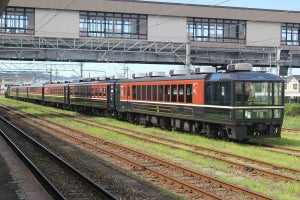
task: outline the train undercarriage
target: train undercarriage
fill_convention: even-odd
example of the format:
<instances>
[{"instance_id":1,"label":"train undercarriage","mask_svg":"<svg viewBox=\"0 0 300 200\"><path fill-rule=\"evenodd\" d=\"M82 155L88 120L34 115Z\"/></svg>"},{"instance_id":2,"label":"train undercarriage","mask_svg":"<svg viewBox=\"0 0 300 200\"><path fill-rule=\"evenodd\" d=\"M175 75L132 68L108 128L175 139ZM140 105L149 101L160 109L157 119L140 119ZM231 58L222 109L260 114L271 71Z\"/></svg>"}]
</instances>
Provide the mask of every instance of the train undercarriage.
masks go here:
<instances>
[{"instance_id":1,"label":"train undercarriage","mask_svg":"<svg viewBox=\"0 0 300 200\"><path fill-rule=\"evenodd\" d=\"M178 131L191 133L205 136L214 138L225 139L225 140L230 139L237 140L246 141L252 138L263 138L274 137L281 138L281 124L277 123L247 123L218 123L203 121L195 121L191 120L168 117L162 116L155 116L146 114L142 114L129 112L123 113L117 113L116 115L119 120L124 120L138 125L142 125L146 127L152 126L157 127L168 130Z\"/></svg>"}]
</instances>

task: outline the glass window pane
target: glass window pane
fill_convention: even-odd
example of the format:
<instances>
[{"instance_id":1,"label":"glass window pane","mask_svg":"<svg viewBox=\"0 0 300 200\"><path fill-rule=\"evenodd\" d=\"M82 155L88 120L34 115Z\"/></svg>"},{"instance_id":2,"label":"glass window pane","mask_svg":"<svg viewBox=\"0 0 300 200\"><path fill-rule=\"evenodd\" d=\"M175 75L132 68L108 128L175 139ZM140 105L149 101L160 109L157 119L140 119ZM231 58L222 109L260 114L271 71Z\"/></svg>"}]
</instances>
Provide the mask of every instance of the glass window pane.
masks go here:
<instances>
[{"instance_id":1,"label":"glass window pane","mask_svg":"<svg viewBox=\"0 0 300 200\"><path fill-rule=\"evenodd\" d=\"M33 34L34 32L34 23L35 25L34 18L34 9L19 8L7 7L0 19L1 24L0 27L0 32L4 33L15 34Z\"/></svg>"},{"instance_id":2,"label":"glass window pane","mask_svg":"<svg viewBox=\"0 0 300 200\"><path fill-rule=\"evenodd\" d=\"M178 85L178 102L184 102L184 93L185 95L184 89L184 85Z\"/></svg>"},{"instance_id":3,"label":"glass window pane","mask_svg":"<svg viewBox=\"0 0 300 200\"><path fill-rule=\"evenodd\" d=\"M146 100L146 87L144 84L142 87L142 100Z\"/></svg>"},{"instance_id":4,"label":"glass window pane","mask_svg":"<svg viewBox=\"0 0 300 200\"><path fill-rule=\"evenodd\" d=\"M164 88L164 101L169 102L170 100L170 86L169 85L165 85Z\"/></svg>"},{"instance_id":5,"label":"glass window pane","mask_svg":"<svg viewBox=\"0 0 300 200\"><path fill-rule=\"evenodd\" d=\"M149 100L150 102L151 98L151 85L148 85L147 88L147 100Z\"/></svg>"},{"instance_id":6,"label":"glass window pane","mask_svg":"<svg viewBox=\"0 0 300 200\"><path fill-rule=\"evenodd\" d=\"M243 99L244 87L244 83L242 82L235 82L235 105L243 105Z\"/></svg>"},{"instance_id":7,"label":"glass window pane","mask_svg":"<svg viewBox=\"0 0 300 200\"><path fill-rule=\"evenodd\" d=\"M177 85L172 85L172 90L171 101L173 102L177 102Z\"/></svg>"},{"instance_id":8,"label":"glass window pane","mask_svg":"<svg viewBox=\"0 0 300 200\"><path fill-rule=\"evenodd\" d=\"M163 89L163 85L159 85L158 88L158 101L163 101L163 95L164 97Z\"/></svg>"},{"instance_id":9,"label":"glass window pane","mask_svg":"<svg viewBox=\"0 0 300 200\"><path fill-rule=\"evenodd\" d=\"M153 101L157 101L157 85L153 85L152 88L152 99L151 100Z\"/></svg>"},{"instance_id":10,"label":"glass window pane","mask_svg":"<svg viewBox=\"0 0 300 200\"><path fill-rule=\"evenodd\" d=\"M279 83L275 82L274 85L274 105L281 105L283 104L282 89L283 85L282 84L284 83Z\"/></svg>"},{"instance_id":11,"label":"glass window pane","mask_svg":"<svg viewBox=\"0 0 300 200\"><path fill-rule=\"evenodd\" d=\"M274 109L274 118L281 118L282 116L282 109Z\"/></svg>"},{"instance_id":12,"label":"glass window pane","mask_svg":"<svg viewBox=\"0 0 300 200\"><path fill-rule=\"evenodd\" d=\"M192 84L187 84L186 87L186 103L192 103Z\"/></svg>"},{"instance_id":13,"label":"glass window pane","mask_svg":"<svg viewBox=\"0 0 300 200\"><path fill-rule=\"evenodd\" d=\"M268 119L272 118L272 109L258 109L252 110L248 109L250 110L245 110L245 119Z\"/></svg>"},{"instance_id":14,"label":"glass window pane","mask_svg":"<svg viewBox=\"0 0 300 200\"><path fill-rule=\"evenodd\" d=\"M80 36L97 37L109 37L128 38L147 39L147 15L135 15L116 13L89 12L80 12Z\"/></svg>"},{"instance_id":15,"label":"glass window pane","mask_svg":"<svg viewBox=\"0 0 300 200\"><path fill-rule=\"evenodd\" d=\"M136 86L132 86L132 99L135 100L136 100Z\"/></svg>"}]
</instances>

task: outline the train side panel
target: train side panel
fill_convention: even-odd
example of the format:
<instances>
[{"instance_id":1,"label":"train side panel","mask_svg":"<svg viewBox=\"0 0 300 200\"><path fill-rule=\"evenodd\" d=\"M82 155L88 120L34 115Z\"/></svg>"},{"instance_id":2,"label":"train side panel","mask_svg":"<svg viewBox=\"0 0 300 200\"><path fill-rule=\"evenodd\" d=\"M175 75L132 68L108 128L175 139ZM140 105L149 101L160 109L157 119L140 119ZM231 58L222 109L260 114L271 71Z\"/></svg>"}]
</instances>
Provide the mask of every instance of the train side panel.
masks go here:
<instances>
[{"instance_id":1,"label":"train side panel","mask_svg":"<svg viewBox=\"0 0 300 200\"><path fill-rule=\"evenodd\" d=\"M182 128L187 131L192 130L192 121L203 118L204 88L204 80L202 79L185 80L184 77L181 79L158 81L150 79L144 81L130 82L123 82L119 83L120 93L120 101L117 107L117 109L122 116L120 116L130 121L135 121L138 123L145 124L149 123L167 128L174 127L179 129Z\"/></svg>"},{"instance_id":2,"label":"train side panel","mask_svg":"<svg viewBox=\"0 0 300 200\"><path fill-rule=\"evenodd\" d=\"M69 105L71 109L76 110L93 113L97 113L101 114L106 115L109 110L114 109L115 103L110 103L109 98L114 97L114 91L112 93L111 90L114 90L114 84L104 81L100 81L102 82L93 82L71 83L69 86ZM115 102L115 99L113 98L112 101ZM110 107L113 106L113 108Z\"/></svg>"},{"instance_id":3,"label":"train side panel","mask_svg":"<svg viewBox=\"0 0 300 200\"><path fill-rule=\"evenodd\" d=\"M65 106L68 104L67 99L68 95L66 92L68 89L68 84L48 84L44 86L44 100L46 104L54 105L61 107L61 106Z\"/></svg>"},{"instance_id":4,"label":"train side panel","mask_svg":"<svg viewBox=\"0 0 300 200\"><path fill-rule=\"evenodd\" d=\"M44 99L43 100L44 93L44 89L43 84L35 84L33 85L29 85L28 88L28 100L33 101L38 101L42 102Z\"/></svg>"}]
</instances>

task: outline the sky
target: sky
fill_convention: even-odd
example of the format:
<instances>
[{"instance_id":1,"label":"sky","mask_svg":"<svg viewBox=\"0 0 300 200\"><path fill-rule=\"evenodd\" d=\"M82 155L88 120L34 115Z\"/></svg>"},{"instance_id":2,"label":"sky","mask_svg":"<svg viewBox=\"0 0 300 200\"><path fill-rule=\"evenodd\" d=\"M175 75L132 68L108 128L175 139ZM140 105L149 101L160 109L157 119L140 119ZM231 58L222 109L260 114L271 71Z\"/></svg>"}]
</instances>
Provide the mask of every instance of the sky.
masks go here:
<instances>
[{"instance_id":1,"label":"sky","mask_svg":"<svg viewBox=\"0 0 300 200\"><path fill-rule=\"evenodd\" d=\"M154 2L179 3L184 5L187 4L195 4L215 6L223 6L236 7L253 8L270 9L281 10L296 11L300 11L300 0L236 0L148 0ZM131 77L132 73L139 72L164 71L167 75L170 69L177 69L181 67L176 65L153 65L141 66L141 64L127 64L111 63L113 64L101 63L93 64L87 63L83 63L83 67L86 71L84 73L84 77L94 77L106 75L107 76L111 76L117 73L124 73L124 68L128 68L128 77ZM75 75L79 75L80 71L80 63L73 63L72 66L64 65L66 66L59 66L59 64L53 64L53 70L60 69L64 69L68 68L69 69L64 71L62 70L57 72L58 75L70 76ZM300 74L300 70L296 69L292 69L289 73L296 74ZM29 64L33 62L29 62L24 66L30 66L32 69L35 64ZM7 65L6 63L0 65L0 70ZM94 71L88 69L98 69ZM49 65L48 63L47 70L49 70Z\"/></svg>"}]
</instances>

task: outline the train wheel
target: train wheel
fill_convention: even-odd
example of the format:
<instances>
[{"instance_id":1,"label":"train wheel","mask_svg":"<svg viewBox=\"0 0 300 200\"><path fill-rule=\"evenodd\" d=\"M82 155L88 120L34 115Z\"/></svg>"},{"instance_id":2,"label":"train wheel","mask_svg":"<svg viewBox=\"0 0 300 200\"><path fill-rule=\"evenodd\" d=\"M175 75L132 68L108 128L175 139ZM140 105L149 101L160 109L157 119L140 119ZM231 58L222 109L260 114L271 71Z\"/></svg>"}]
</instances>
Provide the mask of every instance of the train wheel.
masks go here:
<instances>
[{"instance_id":1,"label":"train wheel","mask_svg":"<svg viewBox=\"0 0 300 200\"><path fill-rule=\"evenodd\" d=\"M222 128L223 129L220 129L218 133L218 137L219 137L224 140L228 140L228 135L226 130Z\"/></svg>"}]
</instances>

